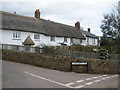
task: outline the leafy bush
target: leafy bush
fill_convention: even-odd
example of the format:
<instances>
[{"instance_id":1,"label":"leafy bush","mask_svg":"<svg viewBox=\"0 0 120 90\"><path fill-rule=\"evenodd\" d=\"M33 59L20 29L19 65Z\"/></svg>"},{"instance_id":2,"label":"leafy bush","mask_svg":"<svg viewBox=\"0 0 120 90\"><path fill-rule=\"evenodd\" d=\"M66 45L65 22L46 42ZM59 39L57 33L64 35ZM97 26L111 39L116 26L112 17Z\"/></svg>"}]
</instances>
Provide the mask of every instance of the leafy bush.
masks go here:
<instances>
[{"instance_id":1,"label":"leafy bush","mask_svg":"<svg viewBox=\"0 0 120 90\"><path fill-rule=\"evenodd\" d=\"M103 47L100 47L108 50L110 54L120 54L120 52L119 47L115 46L101 46Z\"/></svg>"},{"instance_id":2,"label":"leafy bush","mask_svg":"<svg viewBox=\"0 0 120 90\"><path fill-rule=\"evenodd\" d=\"M48 54L54 54L56 50L55 47L51 46L44 46L43 49L43 53Z\"/></svg>"},{"instance_id":3,"label":"leafy bush","mask_svg":"<svg viewBox=\"0 0 120 90\"><path fill-rule=\"evenodd\" d=\"M109 56L108 50L104 49L99 49L98 52L100 56L99 58L101 59L105 59L105 60L109 59L110 55Z\"/></svg>"},{"instance_id":4,"label":"leafy bush","mask_svg":"<svg viewBox=\"0 0 120 90\"><path fill-rule=\"evenodd\" d=\"M76 45L71 45L73 46L69 46L69 50L78 51L88 52L92 52L93 49L98 49L100 47L98 46L88 46Z\"/></svg>"}]
</instances>

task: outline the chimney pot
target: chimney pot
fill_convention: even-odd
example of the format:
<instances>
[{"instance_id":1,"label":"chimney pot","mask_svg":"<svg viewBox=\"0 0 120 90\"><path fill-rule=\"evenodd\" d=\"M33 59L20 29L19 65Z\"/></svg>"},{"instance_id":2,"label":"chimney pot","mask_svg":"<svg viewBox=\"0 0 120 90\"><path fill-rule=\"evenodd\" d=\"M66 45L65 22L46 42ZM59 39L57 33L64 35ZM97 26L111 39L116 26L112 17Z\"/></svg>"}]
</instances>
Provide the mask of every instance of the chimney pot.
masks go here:
<instances>
[{"instance_id":1,"label":"chimney pot","mask_svg":"<svg viewBox=\"0 0 120 90\"><path fill-rule=\"evenodd\" d=\"M13 13L16 14L16 11Z\"/></svg>"},{"instance_id":2,"label":"chimney pot","mask_svg":"<svg viewBox=\"0 0 120 90\"><path fill-rule=\"evenodd\" d=\"M78 29L76 30L80 30L80 22L78 20L75 24L75 27Z\"/></svg>"},{"instance_id":3,"label":"chimney pot","mask_svg":"<svg viewBox=\"0 0 120 90\"><path fill-rule=\"evenodd\" d=\"M88 32L90 32L90 28L88 28Z\"/></svg>"},{"instance_id":4,"label":"chimney pot","mask_svg":"<svg viewBox=\"0 0 120 90\"><path fill-rule=\"evenodd\" d=\"M40 19L40 12L38 8L35 12L35 17L36 19Z\"/></svg>"}]
</instances>

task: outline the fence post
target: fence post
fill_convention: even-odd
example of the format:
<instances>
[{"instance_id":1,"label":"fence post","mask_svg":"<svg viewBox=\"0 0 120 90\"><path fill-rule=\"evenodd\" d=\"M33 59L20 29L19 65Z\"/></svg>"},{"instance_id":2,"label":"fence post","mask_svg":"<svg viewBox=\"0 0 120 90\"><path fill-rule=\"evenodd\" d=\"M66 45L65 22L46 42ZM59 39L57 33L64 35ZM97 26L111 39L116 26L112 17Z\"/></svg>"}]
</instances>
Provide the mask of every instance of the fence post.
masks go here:
<instances>
[{"instance_id":1,"label":"fence post","mask_svg":"<svg viewBox=\"0 0 120 90\"><path fill-rule=\"evenodd\" d=\"M72 73L72 62L70 62L70 70Z\"/></svg>"}]
</instances>

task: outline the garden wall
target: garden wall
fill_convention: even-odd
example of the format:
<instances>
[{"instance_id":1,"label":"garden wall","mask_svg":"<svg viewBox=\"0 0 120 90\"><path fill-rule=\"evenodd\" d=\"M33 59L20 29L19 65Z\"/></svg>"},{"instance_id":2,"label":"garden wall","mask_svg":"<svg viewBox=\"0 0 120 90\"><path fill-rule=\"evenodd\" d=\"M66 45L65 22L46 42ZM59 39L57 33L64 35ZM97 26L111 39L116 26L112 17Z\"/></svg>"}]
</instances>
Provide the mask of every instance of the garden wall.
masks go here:
<instances>
[{"instance_id":1,"label":"garden wall","mask_svg":"<svg viewBox=\"0 0 120 90\"><path fill-rule=\"evenodd\" d=\"M2 59L5 60L16 62L20 62L21 63L33 65L41 67L53 69L63 71L70 72L71 70L70 62L88 62L88 73L101 74L109 74L118 73L118 68L120 68L120 65L118 65L118 60L97 60L81 59L77 59L68 57L58 56L52 55L48 55L36 53L21 52L6 50L2 50ZM85 66L74 66L73 69L73 71L78 72L86 72L86 70L87 70ZM119 62L120 64L120 61ZM120 70L119 71L120 73Z\"/></svg>"}]
</instances>

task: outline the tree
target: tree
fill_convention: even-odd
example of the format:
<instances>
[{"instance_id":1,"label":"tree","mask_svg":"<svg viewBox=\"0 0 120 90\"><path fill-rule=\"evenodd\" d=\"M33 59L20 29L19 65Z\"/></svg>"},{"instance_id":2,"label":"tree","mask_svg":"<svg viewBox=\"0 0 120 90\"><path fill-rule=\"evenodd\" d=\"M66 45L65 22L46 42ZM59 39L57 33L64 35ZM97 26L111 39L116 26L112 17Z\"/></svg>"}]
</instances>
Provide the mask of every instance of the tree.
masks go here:
<instances>
[{"instance_id":1,"label":"tree","mask_svg":"<svg viewBox=\"0 0 120 90\"><path fill-rule=\"evenodd\" d=\"M103 35L101 41L101 46L114 46L118 48L116 51L116 52L120 52L119 49L120 51L120 46L119 48L120 44L120 2L119 0L118 5L115 6L111 12L106 14L103 16L104 18L100 27L102 32L103 32Z\"/></svg>"},{"instance_id":2,"label":"tree","mask_svg":"<svg viewBox=\"0 0 120 90\"><path fill-rule=\"evenodd\" d=\"M116 38L120 37L120 0L118 4L116 7L115 7L111 13L108 13L104 15L104 18L100 27L102 30L101 30L103 33L103 37L107 37Z\"/></svg>"}]
</instances>

